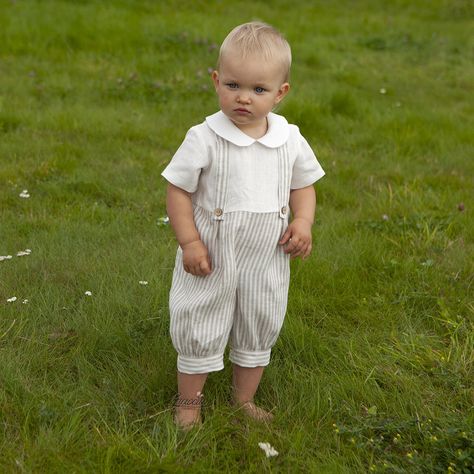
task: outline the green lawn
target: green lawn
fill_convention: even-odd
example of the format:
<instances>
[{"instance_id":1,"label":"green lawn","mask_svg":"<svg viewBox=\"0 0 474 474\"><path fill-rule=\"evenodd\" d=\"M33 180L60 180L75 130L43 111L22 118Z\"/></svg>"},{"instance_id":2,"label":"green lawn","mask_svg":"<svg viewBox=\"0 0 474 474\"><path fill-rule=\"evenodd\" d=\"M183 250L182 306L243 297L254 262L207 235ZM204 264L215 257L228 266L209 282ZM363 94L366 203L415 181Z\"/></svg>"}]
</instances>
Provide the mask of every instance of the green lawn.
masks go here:
<instances>
[{"instance_id":1,"label":"green lawn","mask_svg":"<svg viewBox=\"0 0 474 474\"><path fill-rule=\"evenodd\" d=\"M411 472L470 473L474 468L474 101L474 8L471 0L235 2L197 1L0 0L0 256L0 279L0 473L303 472L326 473ZM279 111L298 126L312 145L327 175L317 185L318 205L312 258L293 262L287 319L257 394L257 403L275 409L276 419L271 429L247 421L236 424L229 403L232 365L210 375L205 390L204 426L187 434L176 432L171 415L176 386L176 355L169 337L168 294L177 246L171 228L158 222L165 214L165 181L159 176L190 127L218 109L208 70L217 60L218 46L232 26L253 19L268 21L284 32L293 48L292 89ZM280 453L268 459L257 443L267 441Z\"/></svg>"}]
</instances>

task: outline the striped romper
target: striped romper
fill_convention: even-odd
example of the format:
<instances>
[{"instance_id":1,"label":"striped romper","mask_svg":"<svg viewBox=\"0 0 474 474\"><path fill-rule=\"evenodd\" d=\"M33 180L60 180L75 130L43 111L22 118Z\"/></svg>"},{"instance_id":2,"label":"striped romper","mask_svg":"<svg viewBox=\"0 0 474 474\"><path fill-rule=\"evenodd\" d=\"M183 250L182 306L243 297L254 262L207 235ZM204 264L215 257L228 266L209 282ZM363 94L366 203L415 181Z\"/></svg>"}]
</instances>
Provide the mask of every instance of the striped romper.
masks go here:
<instances>
[{"instance_id":1,"label":"striped romper","mask_svg":"<svg viewBox=\"0 0 474 474\"><path fill-rule=\"evenodd\" d=\"M279 335L286 313L290 271L289 256L278 243L288 224L289 209L288 205L292 173L292 165L287 142L274 149L277 183L278 210L274 212L255 212L244 210L228 210L230 173L231 151L235 145L216 133L215 138L215 152L206 167L207 173L213 180L213 189L208 189L208 197L213 205L204 207L193 200L194 220L202 241L208 250L211 262L212 273L205 276L194 276L183 269L182 250L178 247L169 299L170 317L170 335L178 356L177 365L180 372L191 374L223 370L223 356L228 340L230 344L229 360L241 366L246 367L265 366L269 364L271 349ZM162 175L179 187L179 179L174 180L166 169ZM225 121L221 111L217 118ZM319 166L318 174L325 174ZM319 165L314 158L314 166Z\"/></svg>"}]
</instances>

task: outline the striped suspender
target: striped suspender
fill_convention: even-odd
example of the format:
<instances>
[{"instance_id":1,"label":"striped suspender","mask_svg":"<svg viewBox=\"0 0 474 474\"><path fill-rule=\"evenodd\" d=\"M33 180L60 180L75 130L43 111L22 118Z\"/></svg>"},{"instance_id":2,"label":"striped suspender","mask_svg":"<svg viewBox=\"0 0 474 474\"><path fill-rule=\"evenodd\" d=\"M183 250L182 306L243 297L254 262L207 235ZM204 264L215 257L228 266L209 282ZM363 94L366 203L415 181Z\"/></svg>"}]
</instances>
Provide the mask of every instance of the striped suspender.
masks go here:
<instances>
[{"instance_id":1,"label":"striped suspender","mask_svg":"<svg viewBox=\"0 0 474 474\"><path fill-rule=\"evenodd\" d=\"M229 156L229 143L221 137L217 135L216 164L216 168L215 181L216 185L215 196L215 206L213 214L213 220L218 221L223 219L226 204L228 180Z\"/></svg>"},{"instance_id":2,"label":"striped suspender","mask_svg":"<svg viewBox=\"0 0 474 474\"><path fill-rule=\"evenodd\" d=\"M278 187L279 209L279 216L283 219L289 217L289 207L288 207L290 187L290 166L289 155L287 143L284 143L282 146L278 147L278 172L279 178Z\"/></svg>"}]
</instances>

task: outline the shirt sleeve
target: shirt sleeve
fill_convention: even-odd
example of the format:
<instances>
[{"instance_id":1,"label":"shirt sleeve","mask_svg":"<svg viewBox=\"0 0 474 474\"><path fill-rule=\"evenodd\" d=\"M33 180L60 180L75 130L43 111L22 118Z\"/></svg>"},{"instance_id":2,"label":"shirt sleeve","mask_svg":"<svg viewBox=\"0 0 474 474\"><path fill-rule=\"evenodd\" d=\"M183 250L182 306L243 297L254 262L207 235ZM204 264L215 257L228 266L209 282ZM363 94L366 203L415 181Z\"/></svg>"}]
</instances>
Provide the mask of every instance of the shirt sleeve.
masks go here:
<instances>
[{"instance_id":1,"label":"shirt sleeve","mask_svg":"<svg viewBox=\"0 0 474 474\"><path fill-rule=\"evenodd\" d=\"M200 174L202 169L209 165L209 156L204 141L199 135L195 127L192 127L187 133L184 140L172 158L170 162L161 174L168 182L190 193L194 193L197 189Z\"/></svg>"},{"instance_id":2,"label":"shirt sleeve","mask_svg":"<svg viewBox=\"0 0 474 474\"><path fill-rule=\"evenodd\" d=\"M297 155L294 163L290 188L295 189L303 188L312 184L324 176L325 172L318 161L313 151L308 143L297 129L297 137L296 141Z\"/></svg>"}]
</instances>

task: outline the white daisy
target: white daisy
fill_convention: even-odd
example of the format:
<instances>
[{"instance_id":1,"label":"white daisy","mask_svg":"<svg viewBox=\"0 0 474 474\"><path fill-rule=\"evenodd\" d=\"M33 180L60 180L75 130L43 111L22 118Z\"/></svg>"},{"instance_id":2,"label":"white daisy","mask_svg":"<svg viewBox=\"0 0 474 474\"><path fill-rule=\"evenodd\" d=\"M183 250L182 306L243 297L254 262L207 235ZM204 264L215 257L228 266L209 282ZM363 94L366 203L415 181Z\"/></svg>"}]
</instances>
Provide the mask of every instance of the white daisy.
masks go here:
<instances>
[{"instance_id":1,"label":"white daisy","mask_svg":"<svg viewBox=\"0 0 474 474\"><path fill-rule=\"evenodd\" d=\"M139 281L139 284L142 285L148 285L148 281Z\"/></svg>"},{"instance_id":2,"label":"white daisy","mask_svg":"<svg viewBox=\"0 0 474 474\"><path fill-rule=\"evenodd\" d=\"M27 256L31 254L31 250L29 249L24 249L26 250L17 252L17 256Z\"/></svg>"},{"instance_id":3,"label":"white daisy","mask_svg":"<svg viewBox=\"0 0 474 474\"><path fill-rule=\"evenodd\" d=\"M24 198L29 198L30 196L29 192L26 189L22 191L19 195L19 197Z\"/></svg>"},{"instance_id":4,"label":"white daisy","mask_svg":"<svg viewBox=\"0 0 474 474\"><path fill-rule=\"evenodd\" d=\"M5 256L0 256L0 261L11 259L12 259L12 256L11 255L7 255Z\"/></svg>"},{"instance_id":5,"label":"white daisy","mask_svg":"<svg viewBox=\"0 0 474 474\"><path fill-rule=\"evenodd\" d=\"M7 302L13 302L17 300L17 298L18 297L14 296L12 297L8 299L7 298Z\"/></svg>"},{"instance_id":6,"label":"white daisy","mask_svg":"<svg viewBox=\"0 0 474 474\"><path fill-rule=\"evenodd\" d=\"M85 295L90 296L92 296L92 292L88 290L86 292L85 290Z\"/></svg>"},{"instance_id":7,"label":"white daisy","mask_svg":"<svg viewBox=\"0 0 474 474\"><path fill-rule=\"evenodd\" d=\"M259 442L258 444L261 449L264 450L267 457L277 456L279 454L269 443L265 442Z\"/></svg>"}]
</instances>

